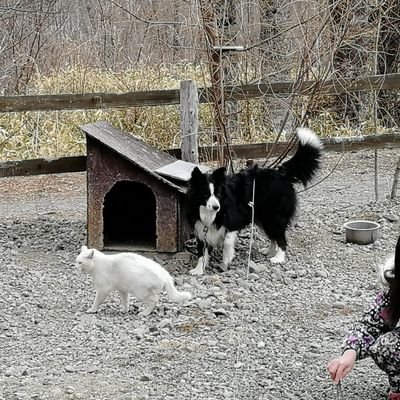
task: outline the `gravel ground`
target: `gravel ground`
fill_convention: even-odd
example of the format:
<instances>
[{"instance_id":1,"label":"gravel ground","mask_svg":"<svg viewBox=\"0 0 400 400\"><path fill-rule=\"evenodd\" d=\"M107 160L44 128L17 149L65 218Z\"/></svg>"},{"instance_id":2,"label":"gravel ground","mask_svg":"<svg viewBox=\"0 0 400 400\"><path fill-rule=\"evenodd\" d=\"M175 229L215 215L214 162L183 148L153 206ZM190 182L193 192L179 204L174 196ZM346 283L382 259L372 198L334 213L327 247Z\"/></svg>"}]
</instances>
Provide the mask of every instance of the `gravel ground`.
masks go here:
<instances>
[{"instance_id":1,"label":"gravel ground","mask_svg":"<svg viewBox=\"0 0 400 400\"><path fill-rule=\"evenodd\" d=\"M93 302L94 290L88 276L77 274L73 262L85 238L86 198L84 174L76 174L0 179L0 257L1 269L0 292L0 399L260 399L338 399L326 371L326 363L339 352L341 341L352 320L359 316L378 288L375 268L394 248L400 228L400 197L388 200L399 151L389 149L379 151L379 202L374 201L374 153L370 151L346 153L332 174L310 190L299 193L300 207L295 226L289 230L289 247L286 264L271 266L263 255L268 242L257 234L253 245L251 269L247 275L249 231L242 232L237 248L238 253L230 271L223 273L212 267L203 277L191 277L188 272L195 262L182 259L165 261L165 266L175 278L179 288L191 291L194 297L188 304L178 307L163 297L156 312L148 317L138 317L136 307L127 314L122 313L119 298L112 295L95 316L83 313ZM342 386L345 400L384 400L387 386L385 377L369 359L358 363ZM374 244L365 246L345 244L343 226L344 221L361 218L381 222L380 238ZM330 153L325 156L320 178L328 175L340 158L340 154ZM220 254L216 254L211 263L217 266Z\"/></svg>"}]
</instances>

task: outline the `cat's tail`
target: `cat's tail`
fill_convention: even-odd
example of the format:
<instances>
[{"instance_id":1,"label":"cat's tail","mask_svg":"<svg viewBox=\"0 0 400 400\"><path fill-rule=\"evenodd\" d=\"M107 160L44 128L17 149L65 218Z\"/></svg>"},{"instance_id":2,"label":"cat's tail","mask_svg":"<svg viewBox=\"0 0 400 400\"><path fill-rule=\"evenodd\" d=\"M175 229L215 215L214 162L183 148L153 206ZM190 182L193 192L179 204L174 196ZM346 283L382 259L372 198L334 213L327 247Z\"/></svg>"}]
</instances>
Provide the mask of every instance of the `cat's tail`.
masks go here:
<instances>
[{"instance_id":1,"label":"cat's tail","mask_svg":"<svg viewBox=\"0 0 400 400\"><path fill-rule=\"evenodd\" d=\"M165 286L165 287L167 294L169 298L172 302L182 303L191 299L192 297L191 293L184 291L181 292L177 290L174 284L173 280L171 276L170 275L166 281Z\"/></svg>"}]
</instances>

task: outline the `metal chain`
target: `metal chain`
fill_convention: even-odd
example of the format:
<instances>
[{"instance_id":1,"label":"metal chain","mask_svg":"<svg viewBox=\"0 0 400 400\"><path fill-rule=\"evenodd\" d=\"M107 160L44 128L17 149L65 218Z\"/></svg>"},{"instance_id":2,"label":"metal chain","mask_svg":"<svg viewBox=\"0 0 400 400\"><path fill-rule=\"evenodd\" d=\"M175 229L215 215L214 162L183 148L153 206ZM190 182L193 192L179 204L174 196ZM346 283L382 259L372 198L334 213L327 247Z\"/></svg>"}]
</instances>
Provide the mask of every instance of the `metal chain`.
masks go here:
<instances>
[{"instance_id":1,"label":"metal chain","mask_svg":"<svg viewBox=\"0 0 400 400\"><path fill-rule=\"evenodd\" d=\"M202 263L203 269L203 274L205 271L205 260L206 256L207 242L207 238L208 228L205 224L203 230L204 235L204 239L203 254L203 259Z\"/></svg>"}]
</instances>

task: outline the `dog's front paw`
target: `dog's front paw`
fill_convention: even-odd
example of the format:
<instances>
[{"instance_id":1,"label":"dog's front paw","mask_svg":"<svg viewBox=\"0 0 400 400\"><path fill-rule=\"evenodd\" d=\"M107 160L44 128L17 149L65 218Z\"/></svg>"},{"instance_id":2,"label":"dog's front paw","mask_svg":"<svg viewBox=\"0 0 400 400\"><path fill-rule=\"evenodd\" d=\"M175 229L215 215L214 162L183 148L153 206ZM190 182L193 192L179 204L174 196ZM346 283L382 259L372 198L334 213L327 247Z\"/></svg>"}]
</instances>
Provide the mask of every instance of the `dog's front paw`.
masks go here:
<instances>
[{"instance_id":1,"label":"dog's front paw","mask_svg":"<svg viewBox=\"0 0 400 400\"><path fill-rule=\"evenodd\" d=\"M220 262L219 268L224 272L228 271L229 267L229 263L226 263L222 262L221 264Z\"/></svg>"},{"instance_id":2,"label":"dog's front paw","mask_svg":"<svg viewBox=\"0 0 400 400\"><path fill-rule=\"evenodd\" d=\"M276 256L278 251L278 247L276 243L276 242L271 241L271 242L268 248L266 248L262 249L261 253L269 258L272 258Z\"/></svg>"},{"instance_id":3,"label":"dog's front paw","mask_svg":"<svg viewBox=\"0 0 400 400\"><path fill-rule=\"evenodd\" d=\"M271 258L270 259L271 262L275 264L280 263L284 263L285 261L285 251L284 251L280 248L278 248L278 249L275 256Z\"/></svg>"},{"instance_id":4,"label":"dog's front paw","mask_svg":"<svg viewBox=\"0 0 400 400\"><path fill-rule=\"evenodd\" d=\"M208 264L208 260L204 258L204 256L198 259L197 265L195 269L190 270L190 274L193 275L203 275L204 271Z\"/></svg>"},{"instance_id":5,"label":"dog's front paw","mask_svg":"<svg viewBox=\"0 0 400 400\"><path fill-rule=\"evenodd\" d=\"M203 275L204 271L202 266L200 264L200 266L198 265L197 267L191 270L190 269L190 274L193 275Z\"/></svg>"},{"instance_id":6,"label":"dog's front paw","mask_svg":"<svg viewBox=\"0 0 400 400\"><path fill-rule=\"evenodd\" d=\"M284 254L282 255L279 254L271 258L270 259L271 263L276 264L280 263L284 263L285 261L285 256Z\"/></svg>"}]
</instances>

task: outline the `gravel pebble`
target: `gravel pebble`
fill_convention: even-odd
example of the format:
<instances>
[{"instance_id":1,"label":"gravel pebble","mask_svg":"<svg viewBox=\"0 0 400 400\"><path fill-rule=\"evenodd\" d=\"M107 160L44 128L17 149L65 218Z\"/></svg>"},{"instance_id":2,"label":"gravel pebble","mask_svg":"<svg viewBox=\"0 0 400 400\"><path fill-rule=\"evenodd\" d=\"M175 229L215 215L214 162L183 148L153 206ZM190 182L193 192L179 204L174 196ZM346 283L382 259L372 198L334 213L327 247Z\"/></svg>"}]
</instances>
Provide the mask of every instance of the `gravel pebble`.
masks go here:
<instances>
[{"instance_id":1,"label":"gravel pebble","mask_svg":"<svg viewBox=\"0 0 400 400\"><path fill-rule=\"evenodd\" d=\"M388 199L398 156L397 149L379 150L379 201L374 200L374 151L347 152L330 177L309 190L299 192L299 212L288 234L287 263L271 265L265 255L270 243L256 229L250 262L247 266L250 228L240 233L232 268L225 272L220 271L221 252L216 251L204 276L194 277L188 273L195 262L189 259L162 261L174 276L179 287L192 292L194 298L185 305L174 304L162 295L158 307L149 317L139 317L136 312L143 306L133 298L129 313L122 313L119 296L112 293L97 314L85 314L93 301L94 289L89 277L78 274L74 267L74 259L86 237L86 183L84 174L72 174L0 179L0 263L1 267L0 296L0 399L75 399L112 400L195 399L202 400L239 399L279 400L336 399L336 392L326 372L326 363L338 354L343 337L352 322L370 302L379 287L375 267L392 252L400 229L400 198ZM343 393L346 400L385 400L387 383L384 374L368 359L357 365L343 383ZM362 246L345 243L343 223L351 219L372 219L381 223L379 240L372 245ZM341 155L328 152L316 181L329 174ZM188 242L188 252L193 250L193 243Z\"/></svg>"}]
</instances>

